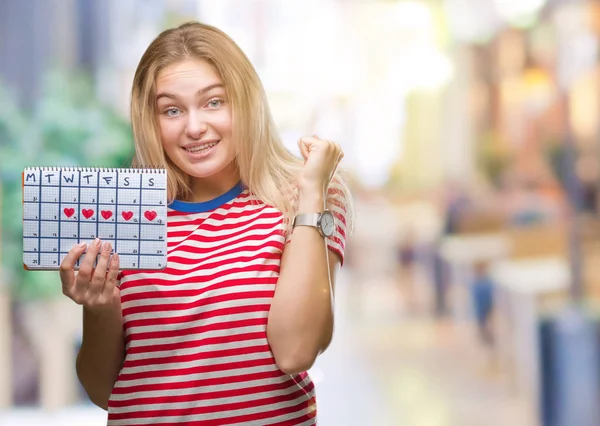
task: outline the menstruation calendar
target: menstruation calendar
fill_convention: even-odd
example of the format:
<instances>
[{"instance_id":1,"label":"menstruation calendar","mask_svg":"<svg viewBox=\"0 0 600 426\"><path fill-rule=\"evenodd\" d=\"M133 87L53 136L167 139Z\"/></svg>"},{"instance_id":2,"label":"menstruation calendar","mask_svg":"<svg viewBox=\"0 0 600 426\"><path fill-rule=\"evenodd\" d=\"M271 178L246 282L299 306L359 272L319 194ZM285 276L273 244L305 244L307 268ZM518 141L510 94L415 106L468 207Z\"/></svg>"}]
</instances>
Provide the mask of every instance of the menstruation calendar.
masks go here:
<instances>
[{"instance_id":1,"label":"menstruation calendar","mask_svg":"<svg viewBox=\"0 0 600 426\"><path fill-rule=\"evenodd\" d=\"M112 243L113 251L119 253L120 269L162 269L166 267L167 259L166 225L167 219L166 169L147 169L38 167L24 169L23 174L23 260L25 269L57 269L70 249L80 242L90 243L96 238ZM77 269L83 257L77 261Z\"/></svg>"}]
</instances>

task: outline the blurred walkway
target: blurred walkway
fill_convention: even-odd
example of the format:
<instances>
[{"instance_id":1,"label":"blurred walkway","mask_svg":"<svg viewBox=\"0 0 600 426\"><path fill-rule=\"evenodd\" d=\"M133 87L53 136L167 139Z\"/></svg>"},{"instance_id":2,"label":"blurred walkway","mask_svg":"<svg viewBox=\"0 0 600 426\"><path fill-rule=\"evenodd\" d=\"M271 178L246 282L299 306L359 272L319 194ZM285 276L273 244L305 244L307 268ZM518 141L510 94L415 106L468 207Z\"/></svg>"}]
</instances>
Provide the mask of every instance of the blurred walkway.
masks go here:
<instances>
[{"instance_id":1,"label":"blurred walkway","mask_svg":"<svg viewBox=\"0 0 600 426\"><path fill-rule=\"evenodd\" d=\"M431 286L425 272L421 270L407 278L400 278L396 270L395 247L400 214L380 199L357 205L357 230L355 237L354 270L345 267L336 291L336 334L331 348L319 359L315 368L320 412L320 426L483 426L536 426L527 421L525 408L511 391L510 384L494 370L491 354L480 346L469 323L457 324L435 321L431 314Z\"/></svg>"},{"instance_id":2,"label":"blurred walkway","mask_svg":"<svg viewBox=\"0 0 600 426\"><path fill-rule=\"evenodd\" d=\"M319 402L321 426L354 425L401 426L532 426L524 420L524 411L504 380L493 372L489 356L479 348L473 338L473 332L467 325L459 327L448 324L437 324L431 320L414 318L402 313L401 302L393 309L391 301L402 302L402 295L395 283L389 279L371 283L369 288L347 281L338 291L338 326L335 343L319 360L315 369ZM361 310L357 308L367 299L380 301L380 305L370 305Z\"/></svg>"}]
</instances>

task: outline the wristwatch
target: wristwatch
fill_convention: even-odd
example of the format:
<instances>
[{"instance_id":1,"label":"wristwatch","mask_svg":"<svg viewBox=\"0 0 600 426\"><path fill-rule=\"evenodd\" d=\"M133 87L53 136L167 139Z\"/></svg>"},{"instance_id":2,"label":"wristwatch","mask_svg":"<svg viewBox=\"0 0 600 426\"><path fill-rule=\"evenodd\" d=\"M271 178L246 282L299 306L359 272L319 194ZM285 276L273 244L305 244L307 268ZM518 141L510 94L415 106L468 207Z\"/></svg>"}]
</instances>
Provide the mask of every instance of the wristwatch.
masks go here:
<instances>
[{"instance_id":1,"label":"wristwatch","mask_svg":"<svg viewBox=\"0 0 600 426\"><path fill-rule=\"evenodd\" d=\"M301 226L311 226L317 228L322 237L328 237L332 236L335 230L335 222L333 214L329 210L325 210L318 213L303 213L296 215L293 221L292 227Z\"/></svg>"}]
</instances>

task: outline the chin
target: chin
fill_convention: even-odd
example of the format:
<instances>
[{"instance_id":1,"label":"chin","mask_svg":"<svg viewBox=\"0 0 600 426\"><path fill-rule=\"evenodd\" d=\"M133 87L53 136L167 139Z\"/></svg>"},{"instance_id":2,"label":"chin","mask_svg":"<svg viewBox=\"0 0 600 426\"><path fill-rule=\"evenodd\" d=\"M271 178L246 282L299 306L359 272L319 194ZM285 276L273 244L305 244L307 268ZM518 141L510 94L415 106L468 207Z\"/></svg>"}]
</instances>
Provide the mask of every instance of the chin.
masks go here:
<instances>
[{"instance_id":1,"label":"chin","mask_svg":"<svg viewBox=\"0 0 600 426\"><path fill-rule=\"evenodd\" d=\"M209 168L205 167L197 167L189 166L181 169L192 178L197 178L201 179L204 178L208 178L217 174L223 169L212 167Z\"/></svg>"},{"instance_id":2,"label":"chin","mask_svg":"<svg viewBox=\"0 0 600 426\"><path fill-rule=\"evenodd\" d=\"M186 164L185 167L181 168L185 173L194 178L203 179L208 178L226 173L229 173L231 162L227 163L211 164Z\"/></svg>"}]
</instances>

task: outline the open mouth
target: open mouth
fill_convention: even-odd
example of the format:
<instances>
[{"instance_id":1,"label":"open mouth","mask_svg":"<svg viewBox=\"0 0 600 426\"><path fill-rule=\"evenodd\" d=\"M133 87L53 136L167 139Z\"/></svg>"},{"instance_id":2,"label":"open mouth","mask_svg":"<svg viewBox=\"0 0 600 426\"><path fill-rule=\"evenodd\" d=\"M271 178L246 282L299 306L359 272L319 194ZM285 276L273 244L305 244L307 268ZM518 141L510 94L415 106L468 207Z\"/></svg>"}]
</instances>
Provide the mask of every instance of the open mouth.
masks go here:
<instances>
[{"instance_id":1,"label":"open mouth","mask_svg":"<svg viewBox=\"0 0 600 426\"><path fill-rule=\"evenodd\" d=\"M219 141L214 141L216 142L211 142L209 143L191 147L183 147L184 150L190 153L200 153L208 151L219 143Z\"/></svg>"}]
</instances>

